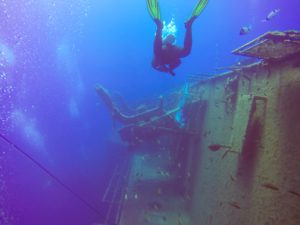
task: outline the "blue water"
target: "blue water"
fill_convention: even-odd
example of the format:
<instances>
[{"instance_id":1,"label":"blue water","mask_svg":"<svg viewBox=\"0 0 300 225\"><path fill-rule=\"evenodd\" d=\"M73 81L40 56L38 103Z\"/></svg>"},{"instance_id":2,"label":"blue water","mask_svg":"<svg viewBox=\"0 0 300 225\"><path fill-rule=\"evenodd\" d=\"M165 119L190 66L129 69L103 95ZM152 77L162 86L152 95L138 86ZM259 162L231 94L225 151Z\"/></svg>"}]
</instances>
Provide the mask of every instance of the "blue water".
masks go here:
<instances>
[{"instance_id":1,"label":"blue water","mask_svg":"<svg viewBox=\"0 0 300 225\"><path fill-rule=\"evenodd\" d=\"M175 77L151 69L152 47L155 31L155 26L148 14L145 1L71 0L1 0L0 8L0 132L57 176L75 192L100 212L105 212L106 207L101 200L114 168L127 157L126 145L122 143L113 127L110 113L98 98L94 88L97 83L114 92L118 93L129 103L137 103L149 98L156 98L161 94L183 86L189 74L201 73L216 74L215 68L234 64L241 59L231 54L232 50L268 31L299 29L300 2L296 0L226 0L211 0L205 10L193 25L193 50L189 57L183 59L182 65L177 69ZM1 139L0 146L0 224L29 225L90 225L99 223L103 220L102 216L90 209L14 148ZM178 44L182 43L184 35L183 23L190 14L196 1L160 0L163 19L169 22L174 16L178 31ZM279 14L266 24L261 22L272 9L281 9ZM239 36L240 27L249 25L253 28L246 36Z\"/></svg>"}]
</instances>

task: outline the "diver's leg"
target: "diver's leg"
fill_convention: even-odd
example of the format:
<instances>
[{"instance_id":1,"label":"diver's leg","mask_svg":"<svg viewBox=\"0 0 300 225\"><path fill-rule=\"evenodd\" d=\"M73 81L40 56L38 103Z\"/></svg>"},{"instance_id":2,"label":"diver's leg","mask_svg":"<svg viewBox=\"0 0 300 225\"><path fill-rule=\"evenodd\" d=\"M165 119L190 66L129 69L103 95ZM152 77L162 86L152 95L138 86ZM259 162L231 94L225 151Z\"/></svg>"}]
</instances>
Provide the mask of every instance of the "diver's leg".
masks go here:
<instances>
[{"instance_id":1,"label":"diver's leg","mask_svg":"<svg viewBox=\"0 0 300 225\"><path fill-rule=\"evenodd\" d=\"M185 21L185 25L186 31L184 41L184 46L182 50L181 49L180 57L185 57L189 55L191 51L192 47L192 25L194 21L196 18L197 17L193 16L186 22Z\"/></svg>"},{"instance_id":2,"label":"diver's leg","mask_svg":"<svg viewBox=\"0 0 300 225\"><path fill-rule=\"evenodd\" d=\"M155 22L157 27L154 43L154 54L159 57L161 55L162 47L162 34L163 24L160 20L156 19L154 20Z\"/></svg>"},{"instance_id":3,"label":"diver's leg","mask_svg":"<svg viewBox=\"0 0 300 225\"><path fill-rule=\"evenodd\" d=\"M161 65L157 60L155 57L152 61L152 67L157 70L161 72L169 72L169 68L167 67L165 66L167 65Z\"/></svg>"},{"instance_id":4,"label":"diver's leg","mask_svg":"<svg viewBox=\"0 0 300 225\"><path fill-rule=\"evenodd\" d=\"M175 76L176 75L174 71L173 70L178 67L181 63L180 59L179 59L174 62L170 64L169 65L169 71L168 72L173 76Z\"/></svg>"}]
</instances>

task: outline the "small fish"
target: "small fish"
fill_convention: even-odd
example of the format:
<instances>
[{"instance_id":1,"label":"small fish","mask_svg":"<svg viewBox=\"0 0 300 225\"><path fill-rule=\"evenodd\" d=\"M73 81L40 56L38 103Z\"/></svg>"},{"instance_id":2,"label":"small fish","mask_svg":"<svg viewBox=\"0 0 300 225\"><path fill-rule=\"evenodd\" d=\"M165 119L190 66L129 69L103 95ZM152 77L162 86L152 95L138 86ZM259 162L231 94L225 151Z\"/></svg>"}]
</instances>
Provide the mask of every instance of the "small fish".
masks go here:
<instances>
[{"instance_id":1,"label":"small fish","mask_svg":"<svg viewBox=\"0 0 300 225\"><path fill-rule=\"evenodd\" d=\"M276 16L277 16L280 11L280 9L275 9L273 10L268 14L264 20L262 20L262 22L266 22L271 20L272 19Z\"/></svg>"},{"instance_id":2,"label":"small fish","mask_svg":"<svg viewBox=\"0 0 300 225\"><path fill-rule=\"evenodd\" d=\"M229 205L235 208L240 209L241 209L240 205L236 202L228 202Z\"/></svg>"},{"instance_id":3,"label":"small fish","mask_svg":"<svg viewBox=\"0 0 300 225\"><path fill-rule=\"evenodd\" d=\"M251 26L244 26L240 29L240 33L238 34L242 35L240 36L248 34L251 30L252 29Z\"/></svg>"},{"instance_id":4,"label":"small fish","mask_svg":"<svg viewBox=\"0 0 300 225\"><path fill-rule=\"evenodd\" d=\"M231 146L216 144L211 144L213 145L209 145L208 148L212 151L217 151L221 149L222 148L231 148Z\"/></svg>"},{"instance_id":5,"label":"small fish","mask_svg":"<svg viewBox=\"0 0 300 225\"><path fill-rule=\"evenodd\" d=\"M297 192L292 190L289 190L288 192L299 197L300 197L300 193Z\"/></svg>"},{"instance_id":6,"label":"small fish","mask_svg":"<svg viewBox=\"0 0 300 225\"><path fill-rule=\"evenodd\" d=\"M270 183L264 183L260 186L276 191L279 191L279 188Z\"/></svg>"}]
</instances>

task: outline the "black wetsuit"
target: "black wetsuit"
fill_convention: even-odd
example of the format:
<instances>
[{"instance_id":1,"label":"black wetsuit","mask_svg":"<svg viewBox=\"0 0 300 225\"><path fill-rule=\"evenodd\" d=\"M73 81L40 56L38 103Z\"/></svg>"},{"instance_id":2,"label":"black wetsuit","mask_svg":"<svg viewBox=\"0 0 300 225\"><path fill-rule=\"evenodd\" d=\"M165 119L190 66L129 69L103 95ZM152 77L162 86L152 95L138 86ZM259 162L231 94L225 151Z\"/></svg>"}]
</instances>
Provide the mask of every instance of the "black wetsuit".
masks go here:
<instances>
[{"instance_id":1,"label":"black wetsuit","mask_svg":"<svg viewBox=\"0 0 300 225\"><path fill-rule=\"evenodd\" d=\"M161 22L159 21L155 21L157 26L157 29L154 44L154 57L152 61L152 66L153 68L162 72L167 72L171 74L172 75L176 75L173 71L175 68L179 66L181 62L180 58L186 57L190 54L192 46L192 31L191 27L192 25L192 21L187 23L185 23L186 30L183 49L181 47L171 44L163 44L162 35L162 31L163 27Z\"/></svg>"}]
</instances>

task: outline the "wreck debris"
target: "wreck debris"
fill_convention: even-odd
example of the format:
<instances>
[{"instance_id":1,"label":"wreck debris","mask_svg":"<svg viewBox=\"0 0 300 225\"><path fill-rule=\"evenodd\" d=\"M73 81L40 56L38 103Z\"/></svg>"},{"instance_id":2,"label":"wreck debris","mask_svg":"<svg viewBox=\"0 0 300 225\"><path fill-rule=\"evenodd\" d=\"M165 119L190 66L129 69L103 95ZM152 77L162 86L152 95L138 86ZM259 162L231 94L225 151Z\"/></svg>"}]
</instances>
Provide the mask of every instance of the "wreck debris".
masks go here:
<instances>
[{"instance_id":1,"label":"wreck debris","mask_svg":"<svg viewBox=\"0 0 300 225\"><path fill-rule=\"evenodd\" d=\"M160 135L168 133L169 134L194 136L196 134L187 130L182 125L182 124L178 122L175 115L180 111L183 110L183 106L179 107L175 107L165 111L163 107L163 99L164 98L160 97L158 106L150 109L143 105L142 109L138 107L136 111L130 115L122 113L119 108L112 99L109 93L106 89L97 84L96 89L97 94L112 113L113 119L119 122L124 125L124 126L119 129L119 133L122 139L127 142L132 146L143 143L146 140L155 140L158 145L163 144L157 139Z\"/></svg>"},{"instance_id":2,"label":"wreck debris","mask_svg":"<svg viewBox=\"0 0 300 225\"><path fill-rule=\"evenodd\" d=\"M229 154L227 153L232 153L241 154L239 152L231 150L226 150L224 154L222 155L222 159L223 159Z\"/></svg>"},{"instance_id":3,"label":"wreck debris","mask_svg":"<svg viewBox=\"0 0 300 225\"><path fill-rule=\"evenodd\" d=\"M254 66L256 66L264 64L263 60L256 58L249 57L244 59L238 61L238 62L231 66L226 66L215 68L216 71L232 71L239 74L240 75L244 76L244 74L240 72L245 71L249 71L256 67Z\"/></svg>"},{"instance_id":4,"label":"wreck debris","mask_svg":"<svg viewBox=\"0 0 300 225\"><path fill-rule=\"evenodd\" d=\"M147 110L141 113L136 113L138 114L128 116L120 112L120 110L115 104L112 100L111 97L106 89L99 85L96 86L96 91L99 96L103 101L108 108L112 113L112 117L116 120L124 124L135 123L145 121L147 121L156 116L160 116L163 112L163 108L162 110L163 105L163 101L162 97L158 106L152 109Z\"/></svg>"},{"instance_id":5,"label":"wreck debris","mask_svg":"<svg viewBox=\"0 0 300 225\"><path fill-rule=\"evenodd\" d=\"M214 74L206 74L202 73L198 73L196 74L192 74L188 75L188 81L191 82L198 82L200 81L209 79L215 76Z\"/></svg>"}]
</instances>

